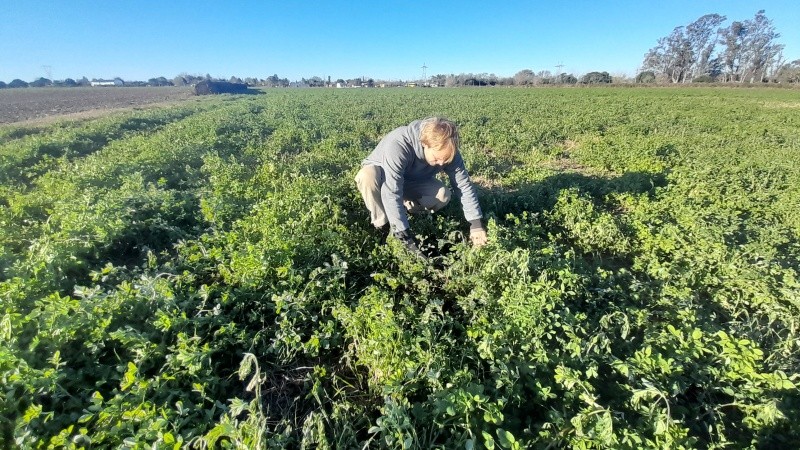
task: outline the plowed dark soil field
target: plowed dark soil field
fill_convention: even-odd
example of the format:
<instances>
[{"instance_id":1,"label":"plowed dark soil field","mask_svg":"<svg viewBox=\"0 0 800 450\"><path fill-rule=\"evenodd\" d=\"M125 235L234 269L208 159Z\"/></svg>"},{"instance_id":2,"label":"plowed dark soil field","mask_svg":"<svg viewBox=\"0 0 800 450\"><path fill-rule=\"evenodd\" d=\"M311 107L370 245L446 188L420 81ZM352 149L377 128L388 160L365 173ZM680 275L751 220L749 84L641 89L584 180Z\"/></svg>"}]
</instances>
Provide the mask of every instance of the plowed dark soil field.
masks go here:
<instances>
[{"instance_id":1,"label":"plowed dark soil field","mask_svg":"<svg viewBox=\"0 0 800 450\"><path fill-rule=\"evenodd\" d=\"M95 117L116 110L133 108L161 103L171 103L193 97L192 87L79 87L77 88L26 88L0 89L0 124L26 122L35 123L46 122L67 116L76 118L87 117Z\"/></svg>"}]
</instances>

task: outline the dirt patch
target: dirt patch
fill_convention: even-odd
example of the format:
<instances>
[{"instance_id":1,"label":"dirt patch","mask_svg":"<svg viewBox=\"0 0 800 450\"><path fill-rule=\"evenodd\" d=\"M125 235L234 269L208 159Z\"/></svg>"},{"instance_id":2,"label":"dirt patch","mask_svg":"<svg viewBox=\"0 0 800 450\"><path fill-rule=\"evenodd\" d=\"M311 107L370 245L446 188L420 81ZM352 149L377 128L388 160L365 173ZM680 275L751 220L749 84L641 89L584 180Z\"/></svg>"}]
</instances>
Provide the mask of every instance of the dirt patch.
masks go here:
<instances>
[{"instance_id":1,"label":"dirt patch","mask_svg":"<svg viewBox=\"0 0 800 450\"><path fill-rule=\"evenodd\" d=\"M800 108L800 103L796 102L778 102L772 101L774 102L764 102L764 106L768 108L778 109L789 108L789 109Z\"/></svg>"},{"instance_id":2,"label":"dirt patch","mask_svg":"<svg viewBox=\"0 0 800 450\"><path fill-rule=\"evenodd\" d=\"M558 150L555 155L554 159L548 160L541 163L541 167L558 172L578 173L587 176L593 176L607 178L615 175L610 172L605 170L590 167L585 165L574 159L572 153L577 149L579 145L577 141L568 139L555 146Z\"/></svg>"},{"instance_id":3,"label":"dirt patch","mask_svg":"<svg viewBox=\"0 0 800 450\"><path fill-rule=\"evenodd\" d=\"M73 118L78 119L96 117L120 110L130 109L138 107L179 102L194 97L191 87L78 87L74 88L28 88L0 89L0 124L37 124L49 122L64 118Z\"/></svg>"}]
</instances>

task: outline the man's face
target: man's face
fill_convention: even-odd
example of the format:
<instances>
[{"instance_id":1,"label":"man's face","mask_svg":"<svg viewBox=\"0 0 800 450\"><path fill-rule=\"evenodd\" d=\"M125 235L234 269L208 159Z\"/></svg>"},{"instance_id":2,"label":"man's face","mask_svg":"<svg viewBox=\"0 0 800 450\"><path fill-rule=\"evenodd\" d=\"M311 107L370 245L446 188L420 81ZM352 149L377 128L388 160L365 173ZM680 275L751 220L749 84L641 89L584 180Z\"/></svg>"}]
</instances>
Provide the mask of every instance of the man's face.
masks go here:
<instances>
[{"instance_id":1,"label":"man's face","mask_svg":"<svg viewBox=\"0 0 800 450\"><path fill-rule=\"evenodd\" d=\"M426 161L429 165L441 167L445 164L446 160L444 153L440 152L436 152L432 149L424 146L424 153Z\"/></svg>"}]
</instances>

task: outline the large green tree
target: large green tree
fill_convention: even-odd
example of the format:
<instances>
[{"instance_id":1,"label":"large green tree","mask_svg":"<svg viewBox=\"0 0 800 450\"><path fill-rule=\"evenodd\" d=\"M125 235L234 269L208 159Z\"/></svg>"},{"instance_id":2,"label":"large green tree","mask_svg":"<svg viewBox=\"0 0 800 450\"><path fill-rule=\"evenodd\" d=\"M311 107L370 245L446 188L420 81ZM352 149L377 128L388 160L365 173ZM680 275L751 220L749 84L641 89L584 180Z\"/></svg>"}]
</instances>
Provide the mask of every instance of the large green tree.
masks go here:
<instances>
[{"instance_id":1,"label":"large green tree","mask_svg":"<svg viewBox=\"0 0 800 450\"><path fill-rule=\"evenodd\" d=\"M610 83L612 82L612 78L608 72L598 72L590 72L581 77L580 83L584 84L591 84Z\"/></svg>"},{"instance_id":2,"label":"large green tree","mask_svg":"<svg viewBox=\"0 0 800 450\"><path fill-rule=\"evenodd\" d=\"M778 71L776 75L777 81L784 83L800 83L800 59L791 62L787 64L782 65Z\"/></svg>"},{"instance_id":3,"label":"large green tree","mask_svg":"<svg viewBox=\"0 0 800 450\"><path fill-rule=\"evenodd\" d=\"M708 75L711 71L712 66L711 62L720 26L727 18L718 14L708 14L701 17L686 27L686 35L691 51L691 74L692 78L704 75Z\"/></svg>"},{"instance_id":4,"label":"large green tree","mask_svg":"<svg viewBox=\"0 0 800 450\"><path fill-rule=\"evenodd\" d=\"M41 77L36 80L30 83L29 86L32 87L39 87L52 86L52 81L46 78Z\"/></svg>"},{"instance_id":5,"label":"large green tree","mask_svg":"<svg viewBox=\"0 0 800 450\"><path fill-rule=\"evenodd\" d=\"M744 27L746 31L742 51L742 70L740 81L759 82L765 80L772 70L777 70L776 64L780 59L784 46L775 41L781 36L776 30L771 20L766 17L764 10L759 10L752 20L745 21Z\"/></svg>"},{"instance_id":6,"label":"large green tree","mask_svg":"<svg viewBox=\"0 0 800 450\"><path fill-rule=\"evenodd\" d=\"M535 74L532 70L528 69L524 69L517 72L514 76L514 85L526 85L533 84L535 79Z\"/></svg>"},{"instance_id":7,"label":"large green tree","mask_svg":"<svg viewBox=\"0 0 800 450\"><path fill-rule=\"evenodd\" d=\"M752 20L734 21L727 26L722 26L727 17L716 14L707 14L686 26L678 26L667 36L660 38L655 46L646 53L642 65L641 71L651 71L661 80L675 83L688 82L700 76L715 76L723 72L725 81L753 82L764 80L780 67L781 55L784 46L776 42L780 35L766 16L764 10L759 10Z\"/></svg>"}]
</instances>

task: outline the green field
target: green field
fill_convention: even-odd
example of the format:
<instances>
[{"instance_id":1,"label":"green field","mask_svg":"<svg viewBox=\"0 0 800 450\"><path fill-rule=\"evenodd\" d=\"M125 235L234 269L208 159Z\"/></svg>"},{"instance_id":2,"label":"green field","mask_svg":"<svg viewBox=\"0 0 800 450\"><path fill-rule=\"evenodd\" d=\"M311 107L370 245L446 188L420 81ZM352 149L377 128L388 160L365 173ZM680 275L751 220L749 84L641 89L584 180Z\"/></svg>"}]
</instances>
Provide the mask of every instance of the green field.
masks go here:
<instances>
[{"instance_id":1,"label":"green field","mask_svg":"<svg viewBox=\"0 0 800 450\"><path fill-rule=\"evenodd\" d=\"M705 88L597 88L499 89L270 90L262 95L197 99L169 109L145 109L92 120L33 127L0 126L0 448L500 448L800 448L800 90ZM488 220L490 244L478 250L466 244L468 229L456 200L436 216L412 217L412 228L433 258L425 264L373 230L353 181L360 161L392 128L429 115L445 115L460 124L463 153Z\"/></svg>"}]
</instances>

